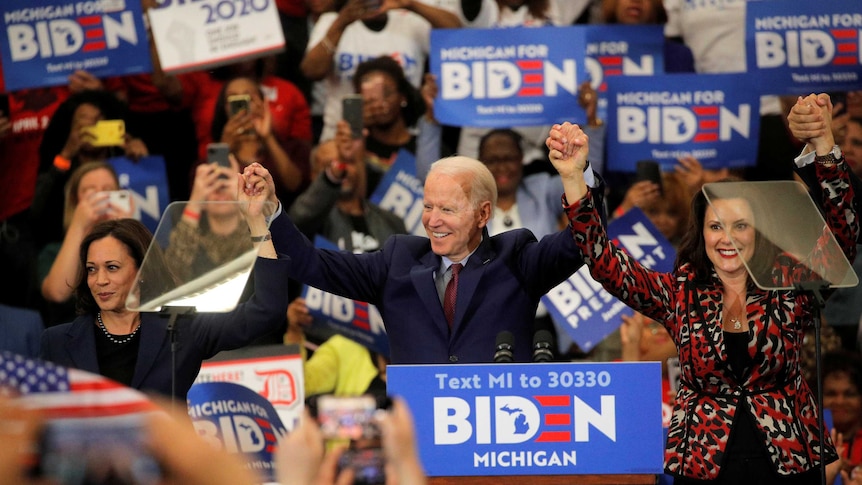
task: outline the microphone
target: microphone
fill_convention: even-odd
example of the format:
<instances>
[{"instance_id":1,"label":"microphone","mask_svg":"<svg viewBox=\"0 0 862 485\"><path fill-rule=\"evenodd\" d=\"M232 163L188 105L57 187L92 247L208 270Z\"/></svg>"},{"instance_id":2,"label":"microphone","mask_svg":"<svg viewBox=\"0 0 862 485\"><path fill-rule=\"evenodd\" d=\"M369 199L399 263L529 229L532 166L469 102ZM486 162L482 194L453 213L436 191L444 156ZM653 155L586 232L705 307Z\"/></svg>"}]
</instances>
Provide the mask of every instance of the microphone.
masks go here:
<instances>
[{"instance_id":1,"label":"microphone","mask_svg":"<svg viewBox=\"0 0 862 485\"><path fill-rule=\"evenodd\" d=\"M534 334L533 341L533 347L532 362L549 362L553 361L554 357L552 349L552 334L547 330L541 329Z\"/></svg>"},{"instance_id":2,"label":"microphone","mask_svg":"<svg viewBox=\"0 0 862 485\"><path fill-rule=\"evenodd\" d=\"M513 350L513 342L514 338L512 332L503 330L496 336L495 351L493 358L493 363L510 363L514 361Z\"/></svg>"}]
</instances>

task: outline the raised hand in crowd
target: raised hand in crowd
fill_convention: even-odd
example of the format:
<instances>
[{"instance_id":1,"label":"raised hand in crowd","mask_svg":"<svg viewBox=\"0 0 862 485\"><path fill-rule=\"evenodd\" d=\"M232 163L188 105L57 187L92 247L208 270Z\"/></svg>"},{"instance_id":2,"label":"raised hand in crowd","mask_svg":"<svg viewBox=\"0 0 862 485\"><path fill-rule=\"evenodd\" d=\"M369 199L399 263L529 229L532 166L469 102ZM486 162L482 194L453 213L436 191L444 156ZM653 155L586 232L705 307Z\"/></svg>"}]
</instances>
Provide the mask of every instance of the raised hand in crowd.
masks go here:
<instances>
[{"instance_id":1,"label":"raised hand in crowd","mask_svg":"<svg viewBox=\"0 0 862 485\"><path fill-rule=\"evenodd\" d=\"M286 344L294 343L301 344L304 339L304 329L310 327L313 322L313 318L310 313L303 297L297 297L288 305L287 314L288 327L284 340Z\"/></svg>"},{"instance_id":2,"label":"raised hand in crowd","mask_svg":"<svg viewBox=\"0 0 862 485\"><path fill-rule=\"evenodd\" d=\"M225 452L202 439L195 431L189 422L188 416L178 410L169 414L155 413L149 418L147 429L149 450L158 462L163 472L163 478L159 485L251 485L261 482L240 460L239 455Z\"/></svg>"},{"instance_id":3,"label":"raised hand in crowd","mask_svg":"<svg viewBox=\"0 0 862 485\"><path fill-rule=\"evenodd\" d=\"M661 194L661 188L659 184L648 180L642 180L634 183L630 186L617 210L620 213L624 213L635 207L642 209L650 205L655 204Z\"/></svg>"},{"instance_id":4,"label":"raised hand in crowd","mask_svg":"<svg viewBox=\"0 0 862 485\"><path fill-rule=\"evenodd\" d=\"M834 136L831 128L832 122L833 107L830 97L826 94L812 94L805 97L799 96L788 116L789 127L791 132L794 136L808 145L804 151L808 152L814 150L820 155L824 155L830 151L835 143Z\"/></svg>"},{"instance_id":5,"label":"raised hand in crowd","mask_svg":"<svg viewBox=\"0 0 862 485\"><path fill-rule=\"evenodd\" d=\"M89 90L100 90L104 88L102 81L97 77L90 73L84 70L77 70L68 76L68 86L70 91L74 93Z\"/></svg>"},{"instance_id":6,"label":"raised hand in crowd","mask_svg":"<svg viewBox=\"0 0 862 485\"><path fill-rule=\"evenodd\" d=\"M683 156L678 159L678 163L674 168L675 172L691 194L701 189L706 180L706 175L702 165L698 159L692 156Z\"/></svg>"},{"instance_id":7,"label":"raised hand in crowd","mask_svg":"<svg viewBox=\"0 0 862 485\"><path fill-rule=\"evenodd\" d=\"M29 410L19 405L12 399L0 397L0 449L0 485L24 485L42 483L45 481L28 478L28 462L26 453L31 452L37 448L38 431L41 424L41 418L35 411Z\"/></svg>"}]
</instances>

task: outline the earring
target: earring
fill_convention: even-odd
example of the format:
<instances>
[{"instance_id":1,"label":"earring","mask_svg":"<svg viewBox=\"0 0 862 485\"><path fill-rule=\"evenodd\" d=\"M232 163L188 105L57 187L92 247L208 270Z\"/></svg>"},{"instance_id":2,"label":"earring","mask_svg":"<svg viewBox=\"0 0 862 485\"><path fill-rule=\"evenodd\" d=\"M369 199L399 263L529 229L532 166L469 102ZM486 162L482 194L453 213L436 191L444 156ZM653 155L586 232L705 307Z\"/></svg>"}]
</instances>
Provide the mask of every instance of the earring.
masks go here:
<instances>
[{"instance_id":1,"label":"earring","mask_svg":"<svg viewBox=\"0 0 862 485\"><path fill-rule=\"evenodd\" d=\"M402 108L406 108L408 104L406 100L402 100L400 104L400 105Z\"/></svg>"}]
</instances>

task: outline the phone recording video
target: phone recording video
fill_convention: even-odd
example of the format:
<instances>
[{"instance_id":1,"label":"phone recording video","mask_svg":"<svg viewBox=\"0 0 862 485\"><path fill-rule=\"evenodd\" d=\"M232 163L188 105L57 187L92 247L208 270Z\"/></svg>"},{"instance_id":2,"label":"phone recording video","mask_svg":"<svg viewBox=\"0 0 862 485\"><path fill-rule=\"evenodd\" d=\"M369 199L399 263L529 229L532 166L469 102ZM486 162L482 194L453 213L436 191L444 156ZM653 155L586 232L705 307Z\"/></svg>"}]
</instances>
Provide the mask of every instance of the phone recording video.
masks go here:
<instances>
[{"instance_id":1,"label":"phone recording video","mask_svg":"<svg viewBox=\"0 0 862 485\"><path fill-rule=\"evenodd\" d=\"M242 111L250 112L250 107L251 99L250 95L244 94L239 95L231 95L227 98L230 116L232 117Z\"/></svg>"},{"instance_id":2,"label":"phone recording video","mask_svg":"<svg viewBox=\"0 0 862 485\"><path fill-rule=\"evenodd\" d=\"M130 190L118 190L114 191L106 191L109 205L116 209L127 213L131 213L132 196Z\"/></svg>"},{"instance_id":3,"label":"phone recording video","mask_svg":"<svg viewBox=\"0 0 862 485\"><path fill-rule=\"evenodd\" d=\"M83 419L56 419L47 422L40 437L37 460L30 472L33 477L49 479L53 483L63 485L104 485L121 483L134 484L161 484L162 475L161 468L147 448L143 416L136 415L105 418Z\"/></svg>"},{"instance_id":4,"label":"phone recording video","mask_svg":"<svg viewBox=\"0 0 862 485\"><path fill-rule=\"evenodd\" d=\"M353 139L358 139L362 137L363 123L363 100L361 95L356 94L354 95L347 95L342 100L342 118L349 123L351 131L351 135Z\"/></svg>"},{"instance_id":5,"label":"phone recording video","mask_svg":"<svg viewBox=\"0 0 862 485\"><path fill-rule=\"evenodd\" d=\"M661 193L663 193L663 187L660 166L658 162L654 160L642 160L637 162L636 167L636 181L641 181L645 180L650 181L658 185Z\"/></svg>"},{"instance_id":6,"label":"phone recording video","mask_svg":"<svg viewBox=\"0 0 862 485\"><path fill-rule=\"evenodd\" d=\"M349 446L339 460L339 469L352 468L355 475L354 484L365 485L385 484L385 461L382 449L380 432L377 424L380 414L386 411L378 408L377 401L372 395L352 397L339 397L326 395L318 397L316 409L318 421L325 440L349 440Z\"/></svg>"},{"instance_id":7,"label":"phone recording video","mask_svg":"<svg viewBox=\"0 0 862 485\"><path fill-rule=\"evenodd\" d=\"M91 146L96 147L123 146L125 143L125 125L123 120L100 120L94 125L82 128L82 132L90 136L87 141Z\"/></svg>"}]
</instances>

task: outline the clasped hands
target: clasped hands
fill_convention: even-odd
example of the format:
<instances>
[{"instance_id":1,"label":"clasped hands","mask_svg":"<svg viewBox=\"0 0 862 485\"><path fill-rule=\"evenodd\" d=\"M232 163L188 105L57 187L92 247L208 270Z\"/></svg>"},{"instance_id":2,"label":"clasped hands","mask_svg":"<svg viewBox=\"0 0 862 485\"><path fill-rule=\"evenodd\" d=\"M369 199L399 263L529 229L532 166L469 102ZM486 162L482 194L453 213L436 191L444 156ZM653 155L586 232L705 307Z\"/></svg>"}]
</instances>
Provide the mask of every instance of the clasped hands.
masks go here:
<instances>
[{"instance_id":1,"label":"clasped hands","mask_svg":"<svg viewBox=\"0 0 862 485\"><path fill-rule=\"evenodd\" d=\"M549 158L555 168L564 179L582 173L586 169L589 149L587 136L579 125L568 122L562 124L556 124L551 127L546 143L549 150Z\"/></svg>"}]
</instances>

